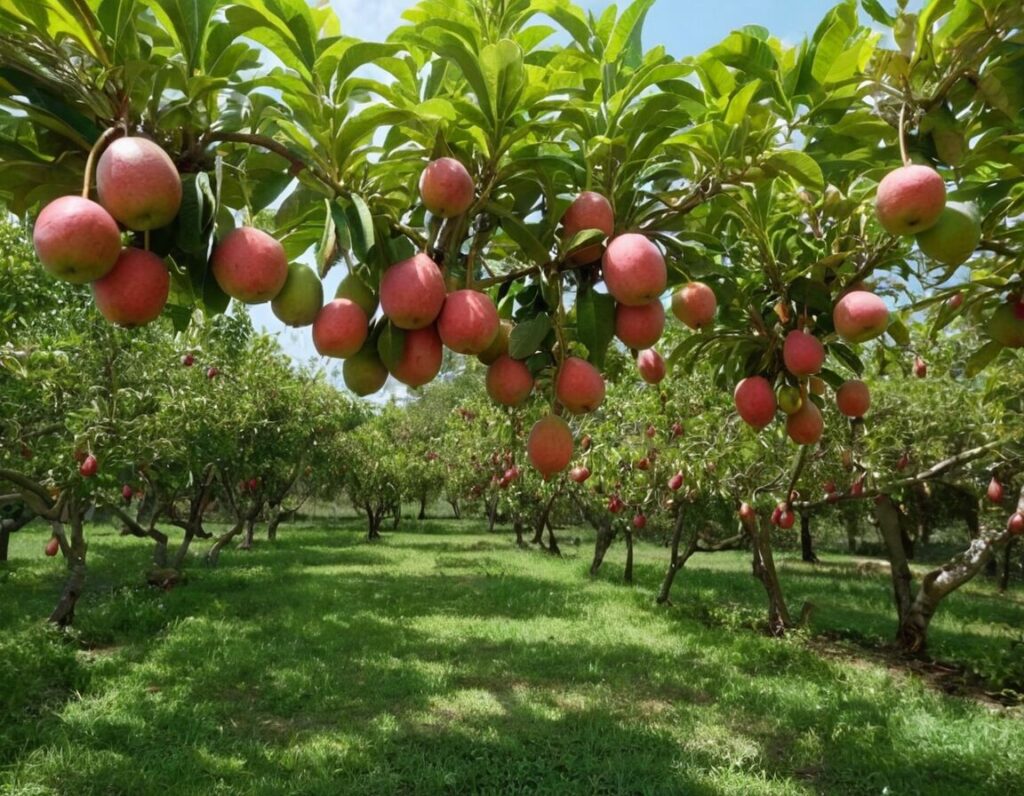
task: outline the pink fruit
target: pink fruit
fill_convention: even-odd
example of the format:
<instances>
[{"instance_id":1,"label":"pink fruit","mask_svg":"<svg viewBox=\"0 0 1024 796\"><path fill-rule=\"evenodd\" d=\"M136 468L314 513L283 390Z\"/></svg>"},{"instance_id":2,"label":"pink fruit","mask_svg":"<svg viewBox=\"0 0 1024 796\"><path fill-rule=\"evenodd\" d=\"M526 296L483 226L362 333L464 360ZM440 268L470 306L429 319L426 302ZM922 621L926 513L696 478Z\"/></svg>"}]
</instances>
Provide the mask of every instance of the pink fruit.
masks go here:
<instances>
[{"instance_id":1,"label":"pink fruit","mask_svg":"<svg viewBox=\"0 0 1024 796\"><path fill-rule=\"evenodd\" d=\"M1024 513L1016 512L1009 519L1007 526L1008 532L1012 535L1020 535L1024 534Z\"/></svg>"},{"instance_id":2,"label":"pink fruit","mask_svg":"<svg viewBox=\"0 0 1024 796\"><path fill-rule=\"evenodd\" d=\"M920 356L916 356L913 367L913 372L916 378L926 378L928 369L927 364Z\"/></svg>"},{"instance_id":3,"label":"pink fruit","mask_svg":"<svg viewBox=\"0 0 1024 796\"><path fill-rule=\"evenodd\" d=\"M537 421L531 430L527 443L527 452L529 460L545 480L565 469L573 456L573 440L569 426L563 419L555 415L549 414Z\"/></svg>"},{"instance_id":4,"label":"pink fruit","mask_svg":"<svg viewBox=\"0 0 1024 796\"><path fill-rule=\"evenodd\" d=\"M590 435L585 435L581 440L580 447L583 452L589 451L592 441Z\"/></svg>"},{"instance_id":5,"label":"pink fruit","mask_svg":"<svg viewBox=\"0 0 1024 796\"><path fill-rule=\"evenodd\" d=\"M756 519L756 513L754 509L750 504L743 502L739 509L739 516L744 523L753 523Z\"/></svg>"},{"instance_id":6,"label":"pink fruit","mask_svg":"<svg viewBox=\"0 0 1024 796\"><path fill-rule=\"evenodd\" d=\"M645 304L633 306L617 304L615 315L615 334L629 349L644 349L653 346L661 336L664 328L665 318L664 309L660 301L656 300Z\"/></svg>"},{"instance_id":7,"label":"pink fruit","mask_svg":"<svg viewBox=\"0 0 1024 796\"><path fill-rule=\"evenodd\" d=\"M777 407L777 402L775 394L768 380L760 376L754 376L743 379L736 387L734 393L734 401L738 412L743 420L749 425L757 429L761 429L768 425L774 418Z\"/></svg>"},{"instance_id":8,"label":"pink fruit","mask_svg":"<svg viewBox=\"0 0 1024 796\"><path fill-rule=\"evenodd\" d=\"M129 229L141 231L156 229L170 224L178 214L182 198L182 182L173 161L161 147L148 139L137 137L124 137L111 142L99 159L96 170L97 193L101 204L119 221Z\"/></svg>"},{"instance_id":9,"label":"pink fruit","mask_svg":"<svg viewBox=\"0 0 1024 796\"><path fill-rule=\"evenodd\" d=\"M145 325L159 317L167 301L170 287L170 275L162 259L150 252L135 248L125 248L110 271L92 284L94 300L99 311L110 322L121 326L134 327Z\"/></svg>"},{"instance_id":10,"label":"pink fruit","mask_svg":"<svg viewBox=\"0 0 1024 796\"><path fill-rule=\"evenodd\" d=\"M240 301L251 304L261 303L272 300L283 287L288 275L288 263L284 249L279 242L261 230L250 227L240 227L227 234L215 247L211 261L212 272L217 283L226 294Z\"/></svg>"},{"instance_id":11,"label":"pink fruit","mask_svg":"<svg viewBox=\"0 0 1024 796\"><path fill-rule=\"evenodd\" d=\"M212 380L218 376L220 372L217 367L209 367L206 372L207 378Z\"/></svg>"},{"instance_id":12,"label":"pink fruit","mask_svg":"<svg viewBox=\"0 0 1024 796\"><path fill-rule=\"evenodd\" d=\"M637 469L644 471L648 470L650 467L650 461L647 457L643 457L637 461Z\"/></svg>"},{"instance_id":13,"label":"pink fruit","mask_svg":"<svg viewBox=\"0 0 1024 796\"><path fill-rule=\"evenodd\" d=\"M582 414L594 411L602 404L605 394L605 382L599 371L591 364L578 357L569 357L563 363L556 378L555 387L557 399L573 414Z\"/></svg>"},{"instance_id":14,"label":"pink fruit","mask_svg":"<svg viewBox=\"0 0 1024 796\"><path fill-rule=\"evenodd\" d=\"M963 293L957 292L952 295L947 299L946 304L950 309L955 310L959 309L962 306L964 299Z\"/></svg>"},{"instance_id":15,"label":"pink fruit","mask_svg":"<svg viewBox=\"0 0 1024 796\"><path fill-rule=\"evenodd\" d=\"M798 411L788 417L786 423L787 434L795 443L803 445L811 445L817 443L822 434L824 426L822 416L817 406L810 400L806 400Z\"/></svg>"},{"instance_id":16,"label":"pink fruit","mask_svg":"<svg viewBox=\"0 0 1024 796\"><path fill-rule=\"evenodd\" d=\"M883 300L876 295L864 290L854 290L843 295L835 305L833 312L833 320L836 331L846 342L861 343L873 339L883 334L888 326L889 311Z\"/></svg>"},{"instance_id":17,"label":"pink fruit","mask_svg":"<svg viewBox=\"0 0 1024 796\"><path fill-rule=\"evenodd\" d=\"M823 485L824 491L828 494L833 494L836 490L836 486L834 481L828 479Z\"/></svg>"},{"instance_id":18,"label":"pink fruit","mask_svg":"<svg viewBox=\"0 0 1024 796\"><path fill-rule=\"evenodd\" d=\"M607 505L608 511L614 514L620 513L625 506L625 505L618 495L612 495L609 500Z\"/></svg>"},{"instance_id":19,"label":"pink fruit","mask_svg":"<svg viewBox=\"0 0 1024 796\"><path fill-rule=\"evenodd\" d=\"M642 379L649 384L658 384L665 378L667 370L665 361L655 349L649 348L640 352L637 357L637 368Z\"/></svg>"},{"instance_id":20,"label":"pink fruit","mask_svg":"<svg viewBox=\"0 0 1024 796\"><path fill-rule=\"evenodd\" d=\"M525 364L506 355L502 355L488 368L486 376L486 387L488 395L497 403L507 406L517 406L521 404L529 397L534 385L533 375Z\"/></svg>"},{"instance_id":21,"label":"pink fruit","mask_svg":"<svg viewBox=\"0 0 1024 796\"><path fill-rule=\"evenodd\" d=\"M422 329L433 323L441 312L447 296L444 279L439 268L427 255L420 253L413 257L393 265L386 270L381 280L380 303L384 313L399 329Z\"/></svg>"},{"instance_id":22,"label":"pink fruit","mask_svg":"<svg viewBox=\"0 0 1024 796\"><path fill-rule=\"evenodd\" d=\"M363 345L368 335L368 319L363 309L353 301L346 299L334 299L323 306L317 315L312 326L312 336L315 349L323 356L346 358L355 355Z\"/></svg>"},{"instance_id":23,"label":"pink fruit","mask_svg":"<svg viewBox=\"0 0 1024 796\"><path fill-rule=\"evenodd\" d=\"M79 469L80 475L86 478L94 477L98 471L98 461L94 455L88 454L80 465Z\"/></svg>"},{"instance_id":24,"label":"pink fruit","mask_svg":"<svg viewBox=\"0 0 1024 796\"><path fill-rule=\"evenodd\" d=\"M194 354L188 353L181 357L181 363L183 367L192 367L195 361Z\"/></svg>"},{"instance_id":25,"label":"pink fruit","mask_svg":"<svg viewBox=\"0 0 1024 796\"><path fill-rule=\"evenodd\" d=\"M1002 503L1004 496L1004 491L1003 486L997 478L993 476L987 488L986 495L989 501L996 504Z\"/></svg>"},{"instance_id":26,"label":"pink fruit","mask_svg":"<svg viewBox=\"0 0 1024 796\"><path fill-rule=\"evenodd\" d=\"M125 483L122 488L122 496L125 502L130 502L134 494L133 490L131 486Z\"/></svg>"},{"instance_id":27,"label":"pink fruit","mask_svg":"<svg viewBox=\"0 0 1024 796\"><path fill-rule=\"evenodd\" d=\"M583 483L588 480L591 474L590 470L584 466L581 466L570 469L569 476L571 480L577 483Z\"/></svg>"},{"instance_id":28,"label":"pink fruit","mask_svg":"<svg viewBox=\"0 0 1024 796\"><path fill-rule=\"evenodd\" d=\"M420 193L424 204L431 213L442 218L449 218L461 215L471 207L474 201L475 185L473 179L463 164L454 158L442 157L429 163L422 174L420 181Z\"/></svg>"},{"instance_id":29,"label":"pink fruit","mask_svg":"<svg viewBox=\"0 0 1024 796\"><path fill-rule=\"evenodd\" d=\"M864 489L864 477L862 476L852 483L850 490L850 494L853 496L862 496Z\"/></svg>"},{"instance_id":30,"label":"pink fruit","mask_svg":"<svg viewBox=\"0 0 1024 796\"><path fill-rule=\"evenodd\" d=\"M645 434L647 438L652 439L656 436L657 430L653 424L649 424L645 430Z\"/></svg>"},{"instance_id":31,"label":"pink fruit","mask_svg":"<svg viewBox=\"0 0 1024 796\"><path fill-rule=\"evenodd\" d=\"M611 205L605 197L597 193L588 191L580 194L567 209L562 219L563 229L562 239L567 243L577 234L587 229L598 229L608 236L612 236L614 229L614 213ZM593 262L601 257L603 246L597 244L574 251L570 256L570 260L577 264L585 264Z\"/></svg>"},{"instance_id":32,"label":"pink fruit","mask_svg":"<svg viewBox=\"0 0 1024 796\"><path fill-rule=\"evenodd\" d=\"M443 358L443 347L434 325L424 328L405 332L402 356L391 372L396 379L413 388L421 386L433 380L440 371Z\"/></svg>"},{"instance_id":33,"label":"pink fruit","mask_svg":"<svg viewBox=\"0 0 1024 796\"><path fill-rule=\"evenodd\" d=\"M859 380L848 380L842 384L836 392L836 403L839 410L843 415L853 418L860 418L864 416L870 407L870 393L866 384Z\"/></svg>"},{"instance_id":34,"label":"pink fruit","mask_svg":"<svg viewBox=\"0 0 1024 796\"><path fill-rule=\"evenodd\" d=\"M908 454L904 453L898 458L896 465L897 471L902 471L906 469L910 464L910 460Z\"/></svg>"},{"instance_id":35,"label":"pink fruit","mask_svg":"<svg viewBox=\"0 0 1024 796\"><path fill-rule=\"evenodd\" d=\"M783 346L783 358L786 368L791 374L800 377L813 375L819 372L825 360L825 353L823 345L816 337L801 330L792 330L787 334Z\"/></svg>"},{"instance_id":36,"label":"pink fruit","mask_svg":"<svg viewBox=\"0 0 1024 796\"><path fill-rule=\"evenodd\" d=\"M678 421L673 423L670 429L672 438L677 438L683 435L685 431L684 426Z\"/></svg>"},{"instance_id":37,"label":"pink fruit","mask_svg":"<svg viewBox=\"0 0 1024 796\"><path fill-rule=\"evenodd\" d=\"M887 232L898 235L913 235L929 228L939 219L946 203L946 187L943 179L934 169L921 165L911 165L898 168L888 173L878 185L875 208L878 220Z\"/></svg>"},{"instance_id":38,"label":"pink fruit","mask_svg":"<svg viewBox=\"0 0 1024 796\"><path fill-rule=\"evenodd\" d=\"M461 354L477 355L486 350L499 332L500 321L496 307L488 295L478 291L465 289L455 291L447 296L437 322L438 331L443 343L450 349Z\"/></svg>"},{"instance_id":39,"label":"pink fruit","mask_svg":"<svg viewBox=\"0 0 1024 796\"><path fill-rule=\"evenodd\" d=\"M668 479L668 486L672 491L676 491L681 488L684 480L682 473L678 472Z\"/></svg>"},{"instance_id":40,"label":"pink fruit","mask_svg":"<svg viewBox=\"0 0 1024 796\"><path fill-rule=\"evenodd\" d=\"M114 218L100 205L88 199L77 196L63 196L45 206L36 220L33 230L33 241L37 255L44 268L52 275L65 281L78 284L94 281L112 269L121 251L120 231Z\"/></svg>"},{"instance_id":41,"label":"pink fruit","mask_svg":"<svg viewBox=\"0 0 1024 796\"><path fill-rule=\"evenodd\" d=\"M631 306L643 305L655 300L664 292L667 281L667 272L664 259L658 247L645 236L635 233L628 233L616 237L609 243L603 258L603 277L609 292L619 303Z\"/></svg>"},{"instance_id":42,"label":"pink fruit","mask_svg":"<svg viewBox=\"0 0 1024 796\"><path fill-rule=\"evenodd\" d=\"M779 516L778 527L788 530L793 527L795 520L795 514L791 511L787 509L782 511Z\"/></svg>"},{"instance_id":43,"label":"pink fruit","mask_svg":"<svg viewBox=\"0 0 1024 796\"><path fill-rule=\"evenodd\" d=\"M708 326L713 322L717 306L716 296L709 286L701 282L690 282L675 292L672 297L672 311L678 319L691 329L698 330Z\"/></svg>"},{"instance_id":44,"label":"pink fruit","mask_svg":"<svg viewBox=\"0 0 1024 796\"><path fill-rule=\"evenodd\" d=\"M52 537L47 543L45 547L45 556L52 557L56 556L60 549L59 541L57 537Z\"/></svg>"},{"instance_id":45,"label":"pink fruit","mask_svg":"<svg viewBox=\"0 0 1024 796\"><path fill-rule=\"evenodd\" d=\"M637 530L643 530L646 526L647 520L644 514L639 514L634 517L632 523L634 528Z\"/></svg>"}]
</instances>

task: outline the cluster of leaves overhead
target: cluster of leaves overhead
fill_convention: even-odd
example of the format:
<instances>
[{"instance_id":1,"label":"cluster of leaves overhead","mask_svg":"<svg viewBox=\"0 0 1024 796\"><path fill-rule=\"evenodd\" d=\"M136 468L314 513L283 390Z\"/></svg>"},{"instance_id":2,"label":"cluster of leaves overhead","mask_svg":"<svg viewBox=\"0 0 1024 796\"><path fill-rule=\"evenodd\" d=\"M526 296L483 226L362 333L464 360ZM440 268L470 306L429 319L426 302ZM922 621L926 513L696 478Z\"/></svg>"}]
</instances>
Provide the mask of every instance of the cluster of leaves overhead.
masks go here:
<instances>
[{"instance_id":1,"label":"cluster of leaves overhead","mask_svg":"<svg viewBox=\"0 0 1024 796\"><path fill-rule=\"evenodd\" d=\"M175 226L153 236L153 247L170 257L175 274L171 313L181 327L196 303L218 312L228 301L206 271L212 236L255 214L284 244L290 258L313 252L323 273L341 258L374 285L383 267L428 244L455 282L468 276L494 288L506 314L526 324L514 343L547 357L559 328L599 365L611 340L613 303L593 287L593 269L559 273L565 250L581 243L559 241L558 222L569 201L582 189L597 189L612 199L618 230L641 229L669 252L670 283L699 278L714 286L721 308L718 333L691 337L673 353L678 365L715 353L722 385L771 366L777 355L774 311L780 306L817 315L821 333L829 335L831 298L837 288L877 272L894 295L908 284L934 286L947 277L875 225L868 206L878 177L897 164L897 116L907 106L911 156L949 167L958 197L980 203L987 249L1000 256L977 258L965 311L990 307L1019 282L1021 227L1006 222L1020 213L1021 162L1016 147L1024 96L1019 85L1021 7L1012 0L930 0L918 14L864 0L870 25L861 20L855 0L838 3L805 42L789 47L759 26L742 27L700 55L676 59L660 47L643 50L640 33L652 0L590 15L568 0L423 0L385 43L363 42L344 35L331 8L293 0L83 0L3 0L0 4L0 197L19 214L77 186L90 144L107 126L126 125L160 141L185 175L185 205ZM426 160L449 153L471 166L479 197L465 217L443 228L418 205L414 187ZM848 346L828 340L839 367L859 372L863 364ZM889 334L906 346L906 323L897 320ZM891 28L895 49L885 48L878 26ZM991 346L977 364L1000 354Z\"/></svg>"}]
</instances>

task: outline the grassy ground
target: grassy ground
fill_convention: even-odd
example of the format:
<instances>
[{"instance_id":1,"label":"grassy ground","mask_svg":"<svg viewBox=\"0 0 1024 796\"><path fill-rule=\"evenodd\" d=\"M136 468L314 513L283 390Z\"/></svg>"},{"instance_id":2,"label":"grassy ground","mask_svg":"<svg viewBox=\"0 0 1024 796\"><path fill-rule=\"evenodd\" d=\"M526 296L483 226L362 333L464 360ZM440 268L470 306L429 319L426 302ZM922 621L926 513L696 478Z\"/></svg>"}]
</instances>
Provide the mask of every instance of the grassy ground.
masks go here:
<instances>
[{"instance_id":1,"label":"grassy ground","mask_svg":"<svg viewBox=\"0 0 1024 796\"><path fill-rule=\"evenodd\" d=\"M622 548L614 548L599 579L586 578L589 548L566 545L563 560L512 548L508 537L472 533L474 523L409 523L419 533L390 534L378 545L363 542L357 521L286 529L274 546L262 541L250 554L228 549L216 571L193 562L189 583L167 594L139 586L149 552L138 540L92 531L90 590L80 603L73 645L40 622L56 599L61 563L41 556L41 531L14 536L12 562L0 568L0 792L13 794L420 793L736 793L1005 794L1018 791L1024 768L1024 722L1019 712L943 694L915 676L868 658L830 653L806 633L775 641L750 629L760 617L762 597L744 554L696 557L678 579L671 608L651 604L667 553L657 547L640 547L636 587L621 585ZM815 602L814 628L888 639L893 622L885 578L857 575L852 560L834 555L813 569L784 554L779 562L790 603ZM981 666L1007 652L1024 619L1021 593L999 598L981 583L950 599L935 622L935 654Z\"/></svg>"}]
</instances>

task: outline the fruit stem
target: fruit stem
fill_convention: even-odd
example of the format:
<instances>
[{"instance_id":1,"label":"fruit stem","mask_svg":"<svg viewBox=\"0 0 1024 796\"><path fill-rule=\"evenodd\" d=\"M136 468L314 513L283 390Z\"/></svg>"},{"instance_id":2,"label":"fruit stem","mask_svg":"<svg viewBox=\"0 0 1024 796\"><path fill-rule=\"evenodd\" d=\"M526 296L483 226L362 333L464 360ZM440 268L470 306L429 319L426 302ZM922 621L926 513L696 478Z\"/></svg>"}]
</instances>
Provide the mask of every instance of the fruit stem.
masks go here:
<instances>
[{"instance_id":1,"label":"fruit stem","mask_svg":"<svg viewBox=\"0 0 1024 796\"><path fill-rule=\"evenodd\" d=\"M83 181L82 197L88 199L96 160L102 149L115 137L124 133L124 129L115 126L107 129L99 136L90 151L87 159Z\"/></svg>"},{"instance_id":2,"label":"fruit stem","mask_svg":"<svg viewBox=\"0 0 1024 796\"><path fill-rule=\"evenodd\" d=\"M899 117L899 122L898 133L901 158L904 166L911 166L911 161L908 154L906 138L906 119L905 117L907 105L905 101L901 106Z\"/></svg>"}]
</instances>

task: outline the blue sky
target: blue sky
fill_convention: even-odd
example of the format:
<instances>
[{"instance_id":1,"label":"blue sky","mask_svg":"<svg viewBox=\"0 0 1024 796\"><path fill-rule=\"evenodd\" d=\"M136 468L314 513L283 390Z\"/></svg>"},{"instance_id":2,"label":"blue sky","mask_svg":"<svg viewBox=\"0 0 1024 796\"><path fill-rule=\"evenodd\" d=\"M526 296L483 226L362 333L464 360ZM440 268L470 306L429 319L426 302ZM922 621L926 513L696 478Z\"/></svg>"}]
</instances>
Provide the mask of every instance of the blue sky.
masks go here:
<instances>
[{"instance_id":1,"label":"blue sky","mask_svg":"<svg viewBox=\"0 0 1024 796\"><path fill-rule=\"evenodd\" d=\"M676 57L697 54L718 42L734 29L751 24L762 25L783 41L794 44L813 32L821 18L836 3L831 0L678 0L658 0L648 15L644 36L645 49L660 44ZM401 14L416 4L414 0L330 0L341 20L343 33L367 40L382 40L401 23ZM269 305L252 308L251 314L256 325L269 333L278 335L284 348L298 360L305 361L316 356L309 329L289 330L272 315ZM343 268L337 268L325 279L325 297L331 298L343 274ZM599 13L612 4L609 0L576 0L582 7ZM883 0L883 4L892 11L896 0ZM617 4L620 10L628 6L628 0ZM392 378L387 389L397 388ZM920 6L919 0L913 0L910 7ZM338 361L332 361L333 371Z\"/></svg>"}]
</instances>

